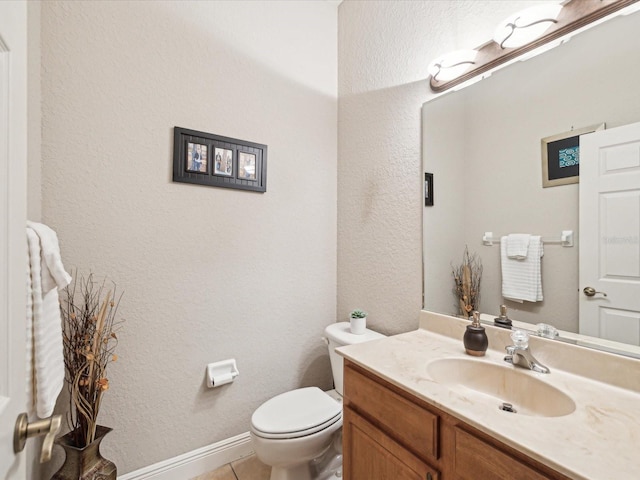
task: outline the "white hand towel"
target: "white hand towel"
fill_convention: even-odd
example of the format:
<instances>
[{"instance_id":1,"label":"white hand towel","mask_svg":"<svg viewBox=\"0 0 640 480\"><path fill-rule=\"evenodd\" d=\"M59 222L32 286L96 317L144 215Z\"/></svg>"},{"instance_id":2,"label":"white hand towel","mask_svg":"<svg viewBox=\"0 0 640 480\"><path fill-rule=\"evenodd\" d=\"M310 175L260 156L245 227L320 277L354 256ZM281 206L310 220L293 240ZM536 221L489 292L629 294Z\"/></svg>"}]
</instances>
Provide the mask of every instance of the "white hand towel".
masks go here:
<instances>
[{"instance_id":1,"label":"white hand towel","mask_svg":"<svg viewBox=\"0 0 640 480\"><path fill-rule=\"evenodd\" d=\"M42 292L47 293L55 287L64 288L71 282L71 276L66 272L62 263L58 240L56 233L51 228L46 225L39 223L27 221L27 227L35 231L40 240L41 247L41 264L42 286Z\"/></svg>"},{"instance_id":2,"label":"white hand towel","mask_svg":"<svg viewBox=\"0 0 640 480\"><path fill-rule=\"evenodd\" d=\"M507 237L507 256L510 258L523 259L527 257L528 250L531 236L530 234L509 234Z\"/></svg>"},{"instance_id":3,"label":"white hand towel","mask_svg":"<svg viewBox=\"0 0 640 480\"><path fill-rule=\"evenodd\" d=\"M64 364L62 338L62 327L58 293L58 287L67 286L71 278L64 270L60 258L57 237L53 231L47 232L43 239L30 226L27 230L27 238L29 266L28 293L27 306L31 307L27 314L27 322L30 329L27 347L27 358L32 360L28 363L30 379L28 383L31 393L30 405L35 405L35 412L41 419L50 416L53 412L57 397L62 389L64 381ZM49 277L55 279L53 286L48 292L43 289L43 279ZM43 262L43 257L52 259L51 267L47 261ZM50 252L53 248L58 252ZM43 265L47 271L43 273ZM47 280L49 286L51 281Z\"/></svg>"},{"instance_id":4,"label":"white hand towel","mask_svg":"<svg viewBox=\"0 0 640 480\"><path fill-rule=\"evenodd\" d=\"M540 236L531 236L528 249L528 255L523 259L513 259L508 257L507 252L507 236L502 236L501 241L502 285L502 294L505 298L519 302L526 301L535 302L543 300L541 276L541 258L543 255L543 244Z\"/></svg>"}]
</instances>

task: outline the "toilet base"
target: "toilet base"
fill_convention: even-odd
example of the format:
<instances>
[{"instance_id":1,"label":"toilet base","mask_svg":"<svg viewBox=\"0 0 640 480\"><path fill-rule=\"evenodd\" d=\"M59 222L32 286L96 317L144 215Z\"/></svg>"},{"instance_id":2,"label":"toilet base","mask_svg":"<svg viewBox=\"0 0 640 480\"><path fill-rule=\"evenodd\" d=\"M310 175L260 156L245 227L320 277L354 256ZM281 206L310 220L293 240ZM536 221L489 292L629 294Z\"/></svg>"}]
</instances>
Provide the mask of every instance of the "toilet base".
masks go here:
<instances>
[{"instance_id":1,"label":"toilet base","mask_svg":"<svg viewBox=\"0 0 640 480\"><path fill-rule=\"evenodd\" d=\"M342 430L339 430L334 437L331 447L322 455L310 462L313 480L333 480L342 476L342 465L343 461L342 448Z\"/></svg>"},{"instance_id":2,"label":"toilet base","mask_svg":"<svg viewBox=\"0 0 640 480\"><path fill-rule=\"evenodd\" d=\"M310 465L307 463L293 467L285 468L274 466L271 472L270 480L314 480L311 474Z\"/></svg>"},{"instance_id":3,"label":"toilet base","mask_svg":"<svg viewBox=\"0 0 640 480\"><path fill-rule=\"evenodd\" d=\"M281 467L273 466L271 473L270 480L341 480L342 476L342 463L343 459L342 450L342 431L340 428L334 435L331 444L322 455L310 461L294 466Z\"/></svg>"},{"instance_id":4,"label":"toilet base","mask_svg":"<svg viewBox=\"0 0 640 480\"><path fill-rule=\"evenodd\" d=\"M313 462L300 465L296 467L292 468L272 467L270 480L341 480L342 476L342 455L334 455L326 465L324 465L325 469L319 472L315 471Z\"/></svg>"}]
</instances>

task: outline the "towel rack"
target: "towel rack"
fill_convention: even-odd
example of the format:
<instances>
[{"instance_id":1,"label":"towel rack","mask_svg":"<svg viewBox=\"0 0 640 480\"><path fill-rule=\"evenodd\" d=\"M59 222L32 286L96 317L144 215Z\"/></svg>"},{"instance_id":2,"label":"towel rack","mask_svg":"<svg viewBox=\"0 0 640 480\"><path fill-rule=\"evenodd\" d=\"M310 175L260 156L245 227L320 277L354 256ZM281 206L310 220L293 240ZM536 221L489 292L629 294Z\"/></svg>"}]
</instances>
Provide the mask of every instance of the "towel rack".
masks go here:
<instances>
[{"instance_id":1,"label":"towel rack","mask_svg":"<svg viewBox=\"0 0 640 480\"><path fill-rule=\"evenodd\" d=\"M542 242L546 244L560 244L564 247L574 247L574 232L571 230L562 230L560 237L541 237ZM500 243L500 236L494 237L493 232L485 232L482 240L484 245L489 246L493 246L494 242Z\"/></svg>"}]
</instances>

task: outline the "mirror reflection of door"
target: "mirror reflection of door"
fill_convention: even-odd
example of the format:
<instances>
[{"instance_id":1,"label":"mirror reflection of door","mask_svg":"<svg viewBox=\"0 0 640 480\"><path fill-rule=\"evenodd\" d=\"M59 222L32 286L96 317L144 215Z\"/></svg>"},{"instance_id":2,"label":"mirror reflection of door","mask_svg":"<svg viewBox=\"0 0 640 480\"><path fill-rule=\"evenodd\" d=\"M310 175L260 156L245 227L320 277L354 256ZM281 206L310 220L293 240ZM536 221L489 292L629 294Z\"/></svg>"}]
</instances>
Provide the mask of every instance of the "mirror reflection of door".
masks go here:
<instances>
[{"instance_id":1,"label":"mirror reflection of door","mask_svg":"<svg viewBox=\"0 0 640 480\"><path fill-rule=\"evenodd\" d=\"M579 333L634 345L640 345L640 122L630 125L583 136L580 142L580 265Z\"/></svg>"}]
</instances>

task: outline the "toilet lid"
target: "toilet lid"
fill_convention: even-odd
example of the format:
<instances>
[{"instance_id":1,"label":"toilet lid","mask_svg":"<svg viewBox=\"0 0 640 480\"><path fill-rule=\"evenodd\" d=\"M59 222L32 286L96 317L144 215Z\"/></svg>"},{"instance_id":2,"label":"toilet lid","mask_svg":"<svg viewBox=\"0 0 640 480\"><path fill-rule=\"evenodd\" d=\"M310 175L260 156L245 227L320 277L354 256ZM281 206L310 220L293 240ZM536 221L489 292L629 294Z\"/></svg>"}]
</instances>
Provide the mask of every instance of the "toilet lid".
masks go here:
<instances>
[{"instance_id":1,"label":"toilet lid","mask_svg":"<svg viewBox=\"0 0 640 480\"><path fill-rule=\"evenodd\" d=\"M251 420L252 427L257 435L267 438L295 438L311 434L324 429L340 420L342 413L342 405L317 387L307 387L283 393L269 400L259 407L254 413Z\"/></svg>"},{"instance_id":2,"label":"toilet lid","mask_svg":"<svg viewBox=\"0 0 640 480\"><path fill-rule=\"evenodd\" d=\"M324 332L326 337L341 346L351 345L378 339L386 337L384 335L366 328L364 333L360 335L354 334L351 331L350 322L338 322L329 325L326 327Z\"/></svg>"}]
</instances>

